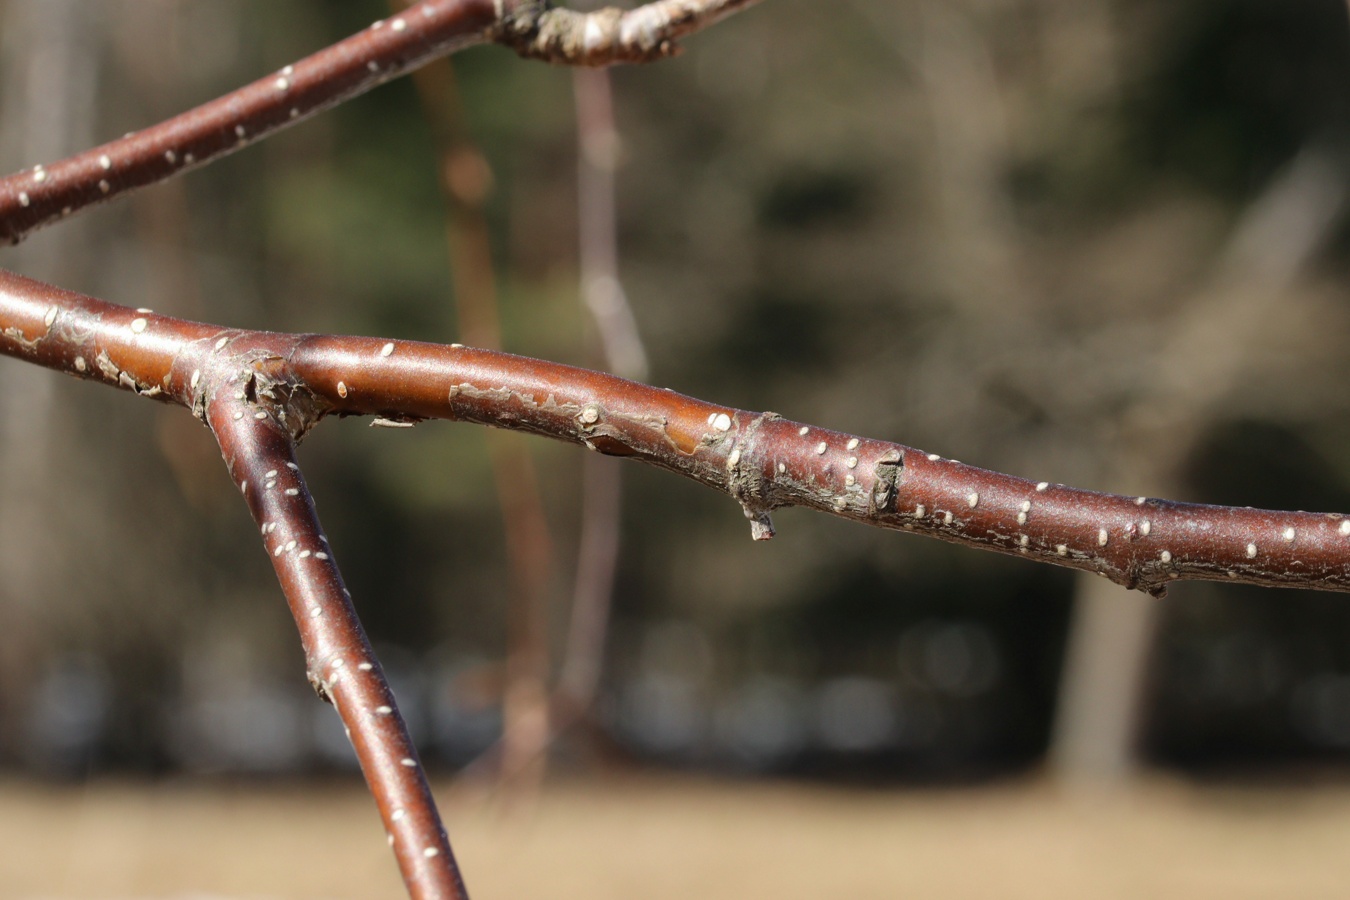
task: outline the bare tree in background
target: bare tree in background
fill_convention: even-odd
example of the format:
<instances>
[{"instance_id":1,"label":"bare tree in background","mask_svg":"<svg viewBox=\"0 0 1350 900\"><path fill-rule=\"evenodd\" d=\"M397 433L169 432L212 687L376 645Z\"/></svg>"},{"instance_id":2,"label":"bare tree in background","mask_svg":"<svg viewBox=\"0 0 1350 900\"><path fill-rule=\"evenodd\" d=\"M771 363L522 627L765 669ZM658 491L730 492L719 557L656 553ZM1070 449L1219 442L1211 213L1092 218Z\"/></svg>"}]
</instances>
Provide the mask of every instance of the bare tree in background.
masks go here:
<instances>
[{"instance_id":1,"label":"bare tree in background","mask_svg":"<svg viewBox=\"0 0 1350 900\"><path fill-rule=\"evenodd\" d=\"M43 667L35 664L34 650L49 639L36 601L51 587L53 564L61 555L62 532L69 533L70 523L52 518L44 486L55 481L55 473L71 468L73 454L60 436L70 428L54 382L28 367L7 368L0 381L0 455L14 470L28 473L25 478L0 480L0 567L5 573L0 602L0 734L22 734L35 724L24 701ZM50 3L0 8L4 18L3 41L27 44L27 54L8 47L3 56L7 68L0 72L0 105L10 126L0 132L0 156L8 160L53 158L95 141L100 18L77 0L56 0ZM75 225L21 248L10 263L41 278L54 279L69 271L71 259L79 256L88 234L87 222ZM39 738L35 760L61 751Z\"/></svg>"},{"instance_id":2,"label":"bare tree in background","mask_svg":"<svg viewBox=\"0 0 1350 900\"><path fill-rule=\"evenodd\" d=\"M1284 329L1290 345L1312 346L1318 343L1317 316L1291 314L1290 301L1311 257L1324 244L1343 213L1346 196L1345 173L1328 150L1309 147L1246 211L1217 261L1212 276L1196 295L1186 298L1169 336L1159 338L1155 377L1139 403L1125 413L1120 439L1131 451L1118 478L1169 494L1184 486L1180 471L1209 427L1244 410L1245 384L1270 378L1263 368L1286 360L1254 358L1250 350ZM1054 764L1068 777L1112 781L1130 773L1136 762L1139 723L1147 681L1147 659L1156 629L1156 605L1121 593L1096 579L1080 578L1079 594L1066 662L1053 755ZM1320 403L1330 399L1307 397L1302 402ZM1229 323L1223 330L1215 328L1216 320Z\"/></svg>"},{"instance_id":3,"label":"bare tree in background","mask_svg":"<svg viewBox=\"0 0 1350 900\"><path fill-rule=\"evenodd\" d=\"M1308 283L1308 266L1342 220L1345 175L1332 146L1308 145L1238 216L1221 245L1147 274L1125 270L1150 227L1158 237L1203 212L1192 198L1161 196L1115 226L1064 241L1055 255L1016 221L1009 170L1063 146L1090 145L1093 135L1077 132L1084 111L1118 106L1129 88L1121 74L1123 13L1104 4L1047 1L1036 4L1038 63L1011 91L994 62L1009 41L1001 12L974 4L917 4L914 14L883 13L869 4L857 4L919 80L925 100L932 172L926 199L936 229L926 266L957 314L948 331L924 347L914 368L935 385L918 414L959 432L968 421L989 423L1020 407L1094 450L1060 460L1079 482L1133 486L1142 494L1172 495L1187 489L1181 472L1197 444L1218 422L1259 413L1254 401L1284 403L1285 416L1305 416L1343 405L1317 374L1341 368L1327 342L1346 325ZM1133 773L1160 605L1085 575L1079 578L1050 755L1053 770L1072 781L1114 782ZM996 451L986 436L964 435L958 441L1015 459L1050 450L1025 431L1000 434L1008 444ZM1310 388L1278 401L1261 389L1284 376ZM1052 346L1032 322L1072 320ZM1095 261L1096 272L1062 271L1072 259Z\"/></svg>"}]
</instances>

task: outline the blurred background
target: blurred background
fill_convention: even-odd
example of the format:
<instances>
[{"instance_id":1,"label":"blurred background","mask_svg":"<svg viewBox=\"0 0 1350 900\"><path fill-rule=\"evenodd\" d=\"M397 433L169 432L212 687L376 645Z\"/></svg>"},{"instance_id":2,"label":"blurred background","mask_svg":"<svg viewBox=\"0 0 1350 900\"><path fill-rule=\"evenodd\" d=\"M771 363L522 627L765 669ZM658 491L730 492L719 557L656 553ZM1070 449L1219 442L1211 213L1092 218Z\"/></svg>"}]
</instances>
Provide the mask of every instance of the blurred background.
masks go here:
<instances>
[{"instance_id":1,"label":"blurred background","mask_svg":"<svg viewBox=\"0 0 1350 900\"><path fill-rule=\"evenodd\" d=\"M1239 505L1343 511L1350 507L1350 216L1350 17L1342 0L772 0L689 41L681 59L591 79L480 47L422 76L393 83L208 168L69 221L4 252L3 266L117 302L232 326L457 341L622 372L695 396L903 443L1021 476L1122 493ZM1341 595L1181 583L1161 603L1073 573L786 509L775 541L755 544L735 503L695 485L568 447L442 422L389 431L353 419L317 428L300 452L334 549L430 770L446 788L528 800L536 838L631 798L719 807L744 794L748 830L814 808L823 834L859 828L853 851L901 827L875 854L923 846L917 815L972 854L970 822L1003 822L1024 841L989 864L995 878L1037 859L1039 894L1093 895L1049 849L1078 833L1081 803L1125 803L1139 843L1206 834L1216 858L1276 831L1304 834L1299 853L1350 824L1350 605ZM294 629L255 533L205 430L185 413L0 358L0 797L0 834L45 846L73 815L90 821L173 785L220 811L224 797L259 789L301 818L360 785L338 720L308 689ZM56 159L159 120L275 70L390 13L378 0L0 0L0 169ZM1217 869L1115 888L1272 897L1280 883ZM11 896L87 896L39 879L16 853ZM353 810L384 887L398 890L372 815ZM756 882L736 865L694 891L710 896L756 894ZM610 592L600 496L614 499L619 546ZM179 881L127 882L115 896L200 888L189 871ZM1091 833L1101 860L1119 859L1125 833ZM1302 878L1330 876L1331 850L1296 864ZM356 896L344 880L288 896ZM617 271L605 223L613 176ZM556 734L530 729L550 706ZM238 814L237 832L276 817ZM280 891L262 876L243 892ZM1258 824L1219 840L1235 820Z\"/></svg>"}]
</instances>

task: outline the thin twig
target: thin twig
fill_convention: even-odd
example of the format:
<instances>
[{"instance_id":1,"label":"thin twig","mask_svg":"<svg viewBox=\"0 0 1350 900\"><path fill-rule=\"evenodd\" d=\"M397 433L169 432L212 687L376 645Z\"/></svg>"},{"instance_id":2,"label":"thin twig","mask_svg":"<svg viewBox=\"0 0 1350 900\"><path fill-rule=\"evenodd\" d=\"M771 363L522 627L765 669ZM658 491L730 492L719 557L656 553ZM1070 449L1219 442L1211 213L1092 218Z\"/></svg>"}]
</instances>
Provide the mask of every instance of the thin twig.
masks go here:
<instances>
[{"instance_id":1,"label":"thin twig","mask_svg":"<svg viewBox=\"0 0 1350 900\"><path fill-rule=\"evenodd\" d=\"M399 76L433 58L485 40L496 14L491 0L424 0L403 16L377 22L361 32L240 89L153 126L60 161L43 165L0 179L0 243L16 243L35 230L91 206L201 166Z\"/></svg>"},{"instance_id":2,"label":"thin twig","mask_svg":"<svg viewBox=\"0 0 1350 900\"><path fill-rule=\"evenodd\" d=\"M586 715L593 706L603 668L604 653L612 605L614 583L621 545L622 473L613 460L589 456L583 462L582 483L583 499L572 607L558 685L574 715ZM556 723L555 732L564 730L568 723Z\"/></svg>"},{"instance_id":3,"label":"thin twig","mask_svg":"<svg viewBox=\"0 0 1350 900\"><path fill-rule=\"evenodd\" d=\"M582 298L595 323L608 370L627 379L644 380L647 374L647 355L619 277L615 173L622 152L615 122L610 77L607 71L579 69L573 73L578 135L579 250ZM585 714L592 706L600 678L621 536L619 525L622 512L622 472L609 461L589 456L584 465L582 523L570 627L560 677L560 689L568 694L574 714Z\"/></svg>"},{"instance_id":4,"label":"thin twig","mask_svg":"<svg viewBox=\"0 0 1350 900\"><path fill-rule=\"evenodd\" d=\"M547 756L539 751L546 744L550 726L547 701L549 672L548 597L554 566L554 544L545 514L536 467L520 435L492 431L485 436L504 524L513 585L508 610L506 683L503 694L503 739L498 776L516 801L532 802L545 775ZM492 350L502 347L499 300L484 205L492 183L491 167L470 135L459 98L454 70L448 59L439 59L415 72L413 78L437 144L455 303L454 308L463 340Z\"/></svg>"},{"instance_id":5,"label":"thin twig","mask_svg":"<svg viewBox=\"0 0 1350 900\"><path fill-rule=\"evenodd\" d=\"M622 155L621 140L615 124L611 80L608 72L579 69L573 73L578 129L578 188L579 254L582 297L596 325L607 367L615 374L634 380L645 380L648 373L647 354L619 275L615 173Z\"/></svg>"},{"instance_id":6,"label":"thin twig","mask_svg":"<svg viewBox=\"0 0 1350 900\"><path fill-rule=\"evenodd\" d=\"M596 325L607 370L628 378L645 379L647 368L646 353L618 276L618 252L614 175L620 153L614 119L610 78L606 71L581 68L573 73L577 113L580 294ZM569 626L556 692L549 717L551 740L590 714L600 679L621 538L622 472L613 460L590 455L583 462L581 528ZM510 741L505 740L490 747L466 772L504 760L503 771L526 764L545 765L547 746L534 747L532 757L510 752Z\"/></svg>"}]
</instances>

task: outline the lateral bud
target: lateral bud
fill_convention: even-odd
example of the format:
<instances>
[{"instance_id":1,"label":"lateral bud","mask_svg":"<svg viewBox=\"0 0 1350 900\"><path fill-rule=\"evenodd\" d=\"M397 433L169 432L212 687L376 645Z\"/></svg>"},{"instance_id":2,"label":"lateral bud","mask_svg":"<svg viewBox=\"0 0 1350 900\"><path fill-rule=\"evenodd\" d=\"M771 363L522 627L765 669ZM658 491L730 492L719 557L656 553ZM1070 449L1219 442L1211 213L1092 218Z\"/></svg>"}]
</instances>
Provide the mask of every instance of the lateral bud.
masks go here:
<instances>
[{"instance_id":1,"label":"lateral bud","mask_svg":"<svg viewBox=\"0 0 1350 900\"><path fill-rule=\"evenodd\" d=\"M875 479L871 495L870 503L873 514L887 512L893 510L904 465L903 456L898 450L892 450L876 462Z\"/></svg>"},{"instance_id":2,"label":"lateral bud","mask_svg":"<svg viewBox=\"0 0 1350 900\"><path fill-rule=\"evenodd\" d=\"M771 539L775 536L776 532L769 513L765 510L757 509L742 503L743 510L746 518L750 520L752 541L766 541Z\"/></svg>"}]
</instances>

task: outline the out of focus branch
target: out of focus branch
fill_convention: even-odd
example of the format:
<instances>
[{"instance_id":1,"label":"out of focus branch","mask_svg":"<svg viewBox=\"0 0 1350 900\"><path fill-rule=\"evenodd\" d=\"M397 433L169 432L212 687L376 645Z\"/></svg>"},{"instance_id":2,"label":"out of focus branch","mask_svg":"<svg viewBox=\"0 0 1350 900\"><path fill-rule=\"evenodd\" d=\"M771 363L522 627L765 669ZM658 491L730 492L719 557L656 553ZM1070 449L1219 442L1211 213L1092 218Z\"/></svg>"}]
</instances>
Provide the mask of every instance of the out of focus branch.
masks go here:
<instances>
[{"instance_id":1,"label":"out of focus branch","mask_svg":"<svg viewBox=\"0 0 1350 900\"><path fill-rule=\"evenodd\" d=\"M506 682L503 697L503 741L499 773L503 782L524 798L532 797L544 776L548 757L542 752L549 734L548 687L549 670L548 621L548 593L553 573L553 546L533 460L518 435L489 430L487 444L505 528L513 585L508 613ZM439 58L412 76L437 143L456 311L462 337L474 345L492 349L501 348L501 331L496 280L484 207L493 179L487 160L469 136L450 60Z\"/></svg>"},{"instance_id":2,"label":"out of focus branch","mask_svg":"<svg viewBox=\"0 0 1350 900\"><path fill-rule=\"evenodd\" d=\"M610 76L607 72L579 69L573 74L578 136L578 187L579 251L582 297L595 323L608 370L635 381L647 378L647 355L619 277L615 174L622 150L615 122ZM585 715L593 703L600 677L621 537L622 483L620 470L604 459L587 458L583 472L583 515L570 625L559 684L575 715Z\"/></svg>"}]
</instances>

